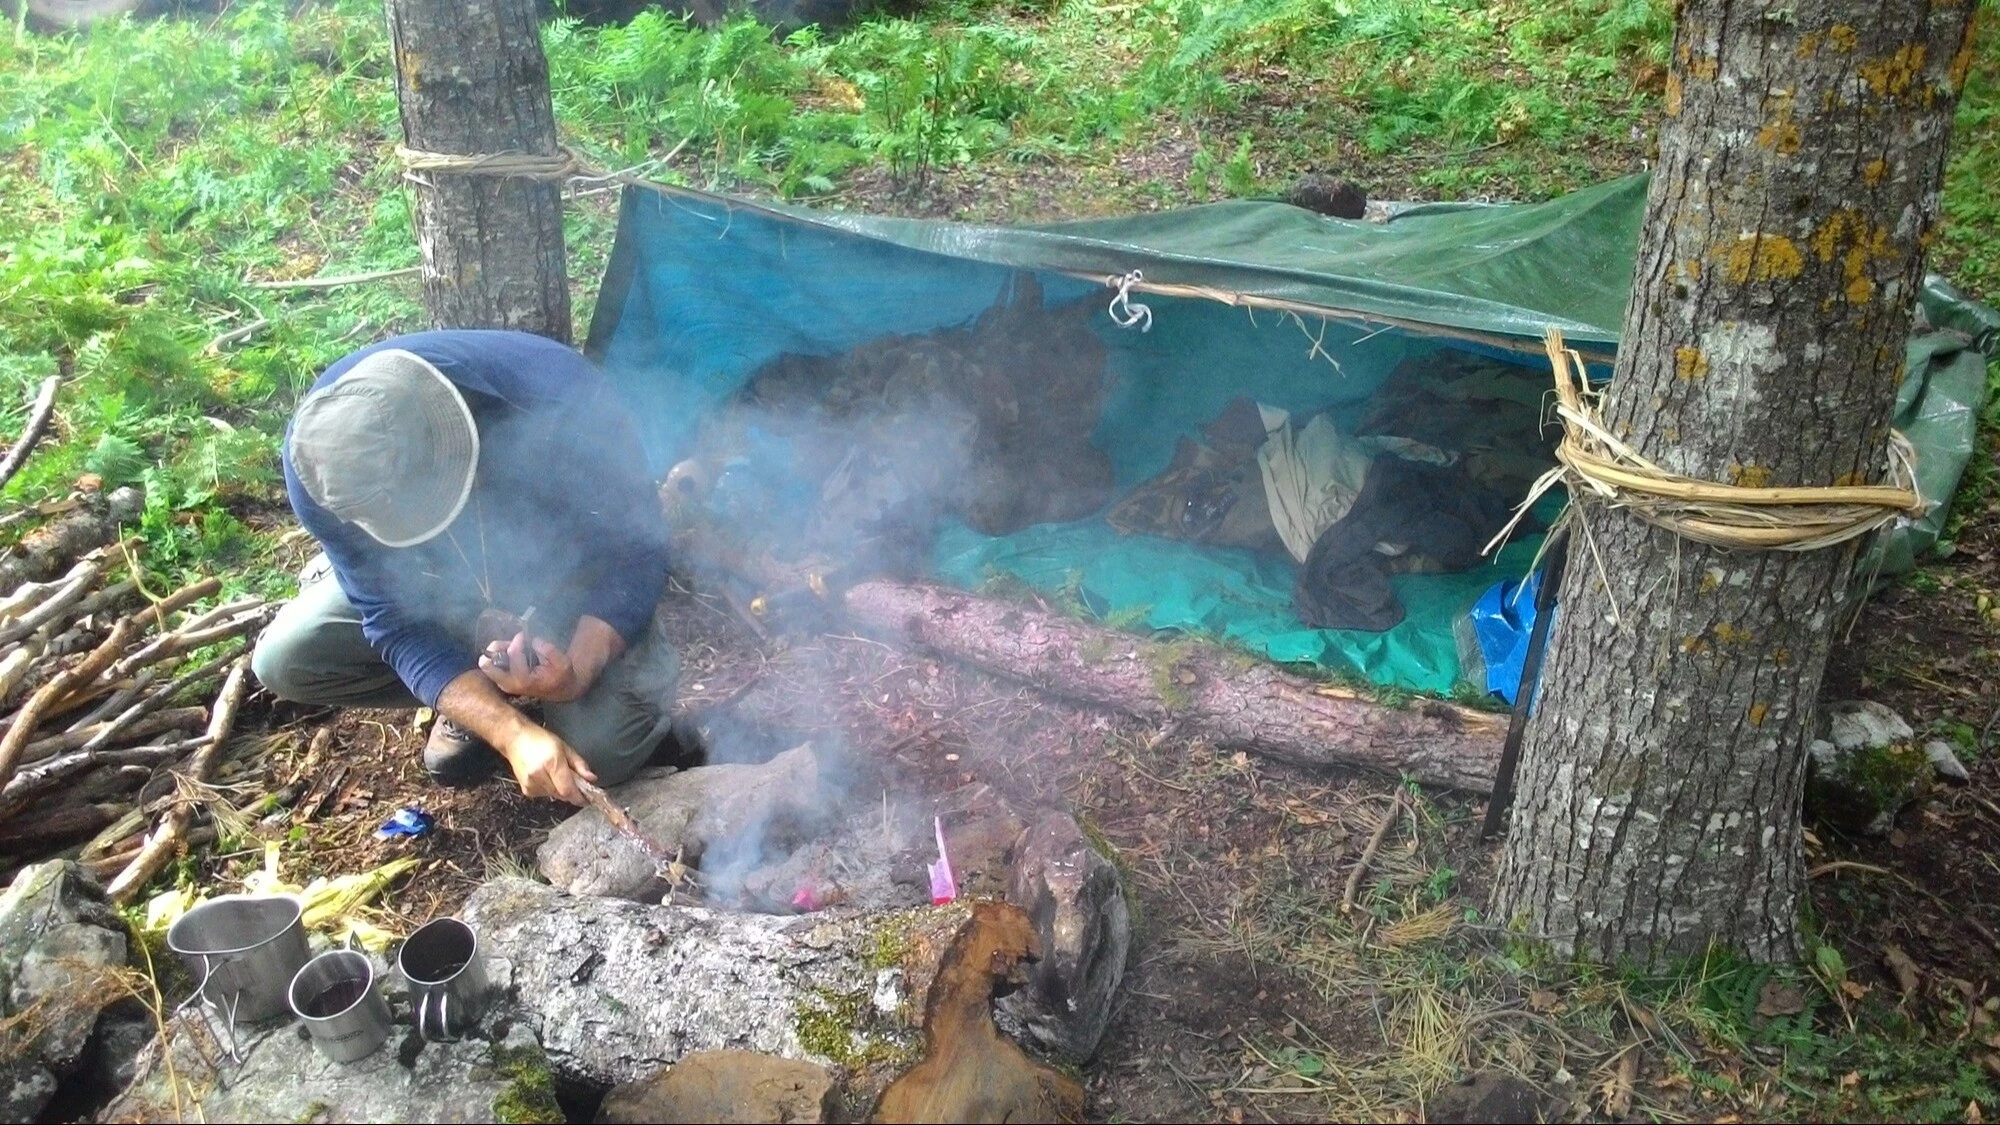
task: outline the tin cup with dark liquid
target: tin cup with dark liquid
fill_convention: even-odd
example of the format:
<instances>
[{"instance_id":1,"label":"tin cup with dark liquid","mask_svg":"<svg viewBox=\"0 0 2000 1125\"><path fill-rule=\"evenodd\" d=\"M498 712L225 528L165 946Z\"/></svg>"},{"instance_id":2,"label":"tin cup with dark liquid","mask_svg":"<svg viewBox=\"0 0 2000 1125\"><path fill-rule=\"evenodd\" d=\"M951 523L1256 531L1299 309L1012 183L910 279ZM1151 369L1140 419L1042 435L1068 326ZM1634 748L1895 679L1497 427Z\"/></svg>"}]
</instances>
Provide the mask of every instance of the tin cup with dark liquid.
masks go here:
<instances>
[{"instance_id":1,"label":"tin cup with dark liquid","mask_svg":"<svg viewBox=\"0 0 2000 1125\"><path fill-rule=\"evenodd\" d=\"M487 1000L488 982L474 929L455 918L438 918L420 928L407 939L398 955L398 967L408 983L412 1013L421 1037L438 1043L459 1038L475 1026Z\"/></svg>"},{"instance_id":2,"label":"tin cup with dark liquid","mask_svg":"<svg viewBox=\"0 0 2000 1125\"><path fill-rule=\"evenodd\" d=\"M307 1029L317 1050L336 1063L351 1063L367 1056L380 1047L391 1031L391 1016L385 1000L374 987L374 967L367 956L355 950L336 949L321 954L306 963L293 978L288 993L289 1005Z\"/></svg>"}]
</instances>

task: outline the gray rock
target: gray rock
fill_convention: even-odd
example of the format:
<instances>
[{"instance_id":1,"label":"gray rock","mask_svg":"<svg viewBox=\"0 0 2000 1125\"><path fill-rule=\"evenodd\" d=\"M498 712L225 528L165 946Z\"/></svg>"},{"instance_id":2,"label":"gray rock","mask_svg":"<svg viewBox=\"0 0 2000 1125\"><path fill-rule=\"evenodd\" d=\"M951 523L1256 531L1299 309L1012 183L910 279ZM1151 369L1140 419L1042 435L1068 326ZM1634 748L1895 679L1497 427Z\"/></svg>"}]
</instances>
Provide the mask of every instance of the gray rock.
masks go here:
<instances>
[{"instance_id":1,"label":"gray rock","mask_svg":"<svg viewBox=\"0 0 2000 1125\"><path fill-rule=\"evenodd\" d=\"M1008 899L1030 913L1042 938L1043 958L1032 967L1029 983L999 1001L995 1018L1009 1034L1076 1061L1087 1061L1095 1052L1112 1013L1112 1001L1124 972L1131 939L1130 911L1115 867L1093 847L1072 817L1064 813L1050 813L1028 830L1017 852Z\"/></svg>"},{"instance_id":2,"label":"gray rock","mask_svg":"<svg viewBox=\"0 0 2000 1125\"><path fill-rule=\"evenodd\" d=\"M648 770L609 793L652 838L668 849L679 847L690 865L701 859L706 869L726 865L749 870L769 853L780 856L821 825L828 806L822 801L817 761L809 744L786 752L765 763L711 765L684 771ZM652 861L593 808L585 808L554 829L537 853L539 871L557 888L579 895L604 895L653 902L667 889Z\"/></svg>"},{"instance_id":3,"label":"gray rock","mask_svg":"<svg viewBox=\"0 0 2000 1125\"><path fill-rule=\"evenodd\" d=\"M832 1073L817 1064L743 1051L710 1051L690 1054L646 1081L616 1087L606 1095L596 1119L600 1123L699 1122L736 1123L799 1123L811 1125L840 1119L838 1090Z\"/></svg>"},{"instance_id":4,"label":"gray rock","mask_svg":"<svg viewBox=\"0 0 2000 1125\"><path fill-rule=\"evenodd\" d=\"M1828 723L1827 739L1836 750L1846 752L1885 747L1914 738L1914 731L1897 712L1877 702L1866 700L1852 700L1828 703L1823 710Z\"/></svg>"},{"instance_id":5,"label":"gray rock","mask_svg":"<svg viewBox=\"0 0 2000 1125\"><path fill-rule=\"evenodd\" d=\"M1941 740L1930 740L1923 747L1926 756L1938 776L1954 782L1963 783L1970 781L1969 772L1957 756L1951 745Z\"/></svg>"},{"instance_id":6,"label":"gray rock","mask_svg":"<svg viewBox=\"0 0 2000 1125\"><path fill-rule=\"evenodd\" d=\"M55 1094L59 1080L77 1071L102 1009L127 995L117 976L126 966L128 948L125 927L103 900L101 887L71 861L54 861L23 869L0 899L0 1017L15 1021L0 1051L0 1120L32 1120Z\"/></svg>"},{"instance_id":7,"label":"gray rock","mask_svg":"<svg viewBox=\"0 0 2000 1125\"><path fill-rule=\"evenodd\" d=\"M1922 793L1934 769L1923 751L1903 741L1877 746L1859 745L1845 751L1828 740L1816 740L1809 744L1805 810L1816 820L1839 831L1865 835L1885 835L1892 829L1897 813Z\"/></svg>"},{"instance_id":8,"label":"gray rock","mask_svg":"<svg viewBox=\"0 0 2000 1125\"><path fill-rule=\"evenodd\" d=\"M542 1045L558 1072L587 1084L612 1086L643 1081L695 1051L733 1049L836 1065L907 1054L917 1043L908 1008L922 996L935 967L916 963L924 950L934 959L967 915L962 907L932 908L892 915L858 915L837 909L795 916L725 912L700 907L648 905L614 898L566 895L534 881L504 877L476 889L460 915L479 930L483 948L512 962L515 1011L539 1028Z\"/></svg>"},{"instance_id":9,"label":"gray rock","mask_svg":"<svg viewBox=\"0 0 2000 1125\"><path fill-rule=\"evenodd\" d=\"M325 1060L295 1022L237 1032L242 1062L230 1062L221 1021L196 1010L172 1022L168 1049L155 1044L142 1063L142 1076L104 1111L106 1120L203 1120L213 1122L406 1122L563 1121L554 1097L553 1076L528 1027L516 1023L496 1042L470 1037L454 1043L426 1044L402 1025L378 1051L349 1065ZM165 1050L171 1050L174 1064L170 1075Z\"/></svg>"}]
</instances>

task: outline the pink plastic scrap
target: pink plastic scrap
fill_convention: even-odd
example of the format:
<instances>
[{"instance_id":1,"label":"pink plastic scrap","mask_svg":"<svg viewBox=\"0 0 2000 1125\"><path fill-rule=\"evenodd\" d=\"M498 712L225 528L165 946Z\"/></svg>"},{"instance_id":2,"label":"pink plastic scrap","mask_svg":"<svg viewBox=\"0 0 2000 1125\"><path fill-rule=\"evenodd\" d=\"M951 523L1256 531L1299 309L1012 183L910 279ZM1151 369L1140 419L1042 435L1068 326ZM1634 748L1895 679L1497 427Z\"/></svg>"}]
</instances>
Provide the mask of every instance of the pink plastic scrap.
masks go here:
<instances>
[{"instance_id":1,"label":"pink plastic scrap","mask_svg":"<svg viewBox=\"0 0 2000 1125\"><path fill-rule=\"evenodd\" d=\"M931 886L933 905L943 905L954 901L958 896L957 884L946 847L946 839L940 816L934 820L939 860L928 867Z\"/></svg>"},{"instance_id":2,"label":"pink plastic scrap","mask_svg":"<svg viewBox=\"0 0 2000 1125\"><path fill-rule=\"evenodd\" d=\"M816 878L809 878L807 882L803 883L797 890L791 900L792 905L808 912L817 911L827 904L827 893Z\"/></svg>"}]
</instances>

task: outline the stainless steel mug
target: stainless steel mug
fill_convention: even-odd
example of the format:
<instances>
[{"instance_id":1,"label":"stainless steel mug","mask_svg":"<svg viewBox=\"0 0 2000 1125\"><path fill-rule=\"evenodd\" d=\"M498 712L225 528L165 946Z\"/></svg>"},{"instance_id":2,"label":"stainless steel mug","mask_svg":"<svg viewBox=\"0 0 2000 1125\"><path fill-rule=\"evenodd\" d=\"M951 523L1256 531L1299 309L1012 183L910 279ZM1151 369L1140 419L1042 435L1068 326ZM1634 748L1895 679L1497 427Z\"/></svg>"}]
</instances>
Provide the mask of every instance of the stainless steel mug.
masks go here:
<instances>
[{"instance_id":1,"label":"stainless steel mug","mask_svg":"<svg viewBox=\"0 0 2000 1125\"><path fill-rule=\"evenodd\" d=\"M333 1062L349 1063L370 1055L386 1041L391 1029L391 1016L385 1000L374 987L374 967L365 954L351 950L339 949L322 953L305 964L291 980L288 992L289 1005L310 1033L316 1049Z\"/></svg>"},{"instance_id":2,"label":"stainless steel mug","mask_svg":"<svg viewBox=\"0 0 2000 1125\"><path fill-rule=\"evenodd\" d=\"M295 895L223 895L198 905L175 921L168 931L167 943L199 981L196 994L226 1017L232 1035L236 1023L255 1023L287 1012L287 988L309 956L302 922L302 903Z\"/></svg>"},{"instance_id":3,"label":"stainless steel mug","mask_svg":"<svg viewBox=\"0 0 2000 1125\"><path fill-rule=\"evenodd\" d=\"M461 1037L475 1026L485 1004L488 982L474 929L455 918L438 918L420 928L406 940L398 956L398 966L409 986L411 1008L420 1035L428 1041L445 1041Z\"/></svg>"}]
</instances>

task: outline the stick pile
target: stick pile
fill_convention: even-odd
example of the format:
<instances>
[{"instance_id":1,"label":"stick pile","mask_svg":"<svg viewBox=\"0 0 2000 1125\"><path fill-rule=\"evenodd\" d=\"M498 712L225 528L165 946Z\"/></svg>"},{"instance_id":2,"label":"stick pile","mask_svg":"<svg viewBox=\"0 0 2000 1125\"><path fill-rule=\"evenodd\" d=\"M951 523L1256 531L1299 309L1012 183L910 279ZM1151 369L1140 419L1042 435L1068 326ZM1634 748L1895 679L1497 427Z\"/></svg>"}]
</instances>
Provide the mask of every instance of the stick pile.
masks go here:
<instances>
[{"instance_id":1,"label":"stick pile","mask_svg":"<svg viewBox=\"0 0 2000 1125\"><path fill-rule=\"evenodd\" d=\"M211 787L249 684L248 647L276 607L249 597L198 610L192 606L219 593L220 581L210 577L156 599L124 573L130 545L114 544L86 554L57 579L22 583L0 598L0 872L58 854L77 854L106 881L115 901L128 901L179 852L214 835L214 829L197 823L216 795ZM218 678L223 680L212 707L195 704Z\"/></svg>"}]
</instances>

